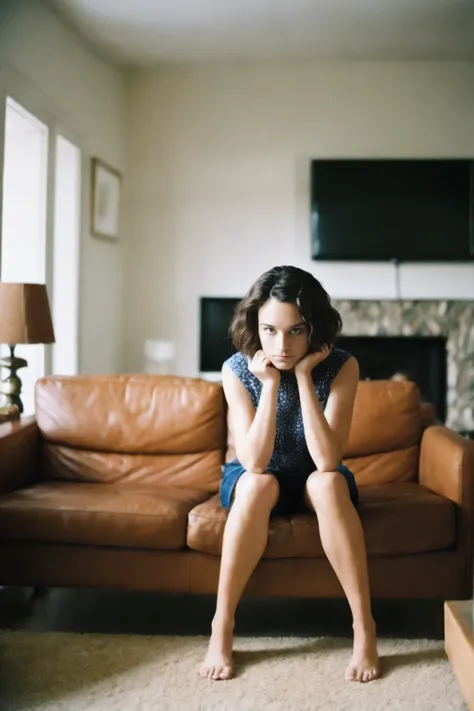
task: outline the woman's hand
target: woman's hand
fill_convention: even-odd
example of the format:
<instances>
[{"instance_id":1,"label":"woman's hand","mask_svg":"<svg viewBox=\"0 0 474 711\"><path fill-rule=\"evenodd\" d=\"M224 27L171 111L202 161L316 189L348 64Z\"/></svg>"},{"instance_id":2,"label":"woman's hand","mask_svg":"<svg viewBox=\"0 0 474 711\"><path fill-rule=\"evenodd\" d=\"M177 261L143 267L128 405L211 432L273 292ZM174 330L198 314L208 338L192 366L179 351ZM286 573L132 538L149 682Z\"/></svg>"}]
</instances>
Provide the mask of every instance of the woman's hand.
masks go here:
<instances>
[{"instance_id":1,"label":"woman's hand","mask_svg":"<svg viewBox=\"0 0 474 711\"><path fill-rule=\"evenodd\" d=\"M309 353L296 364L294 369L296 376L303 376L310 375L313 369L329 355L330 349L328 345L324 344L320 351Z\"/></svg>"},{"instance_id":2,"label":"woman's hand","mask_svg":"<svg viewBox=\"0 0 474 711\"><path fill-rule=\"evenodd\" d=\"M263 350L258 350L255 354L249 365L249 371L259 379L262 383L269 382L274 382L279 384L280 380L280 373L279 371L264 354Z\"/></svg>"}]
</instances>

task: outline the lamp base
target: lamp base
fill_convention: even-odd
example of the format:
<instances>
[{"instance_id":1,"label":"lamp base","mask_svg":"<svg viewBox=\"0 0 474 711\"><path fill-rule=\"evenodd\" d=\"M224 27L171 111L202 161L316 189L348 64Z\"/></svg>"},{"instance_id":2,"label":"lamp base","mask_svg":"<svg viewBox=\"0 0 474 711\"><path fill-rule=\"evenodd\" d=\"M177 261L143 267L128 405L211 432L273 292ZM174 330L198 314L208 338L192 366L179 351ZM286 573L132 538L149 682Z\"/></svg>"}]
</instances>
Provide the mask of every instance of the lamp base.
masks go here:
<instances>
[{"instance_id":1,"label":"lamp base","mask_svg":"<svg viewBox=\"0 0 474 711\"><path fill-rule=\"evenodd\" d=\"M18 358L14 356L14 352L15 346L10 346L10 357L0 358L0 366L4 367L10 370L10 375L4 379L0 381L0 393L6 397L7 403L9 405L15 405L19 408L20 415L23 411L23 405L20 396L22 385L22 381L17 375L17 370L23 367L27 366L27 361L22 358Z\"/></svg>"}]
</instances>

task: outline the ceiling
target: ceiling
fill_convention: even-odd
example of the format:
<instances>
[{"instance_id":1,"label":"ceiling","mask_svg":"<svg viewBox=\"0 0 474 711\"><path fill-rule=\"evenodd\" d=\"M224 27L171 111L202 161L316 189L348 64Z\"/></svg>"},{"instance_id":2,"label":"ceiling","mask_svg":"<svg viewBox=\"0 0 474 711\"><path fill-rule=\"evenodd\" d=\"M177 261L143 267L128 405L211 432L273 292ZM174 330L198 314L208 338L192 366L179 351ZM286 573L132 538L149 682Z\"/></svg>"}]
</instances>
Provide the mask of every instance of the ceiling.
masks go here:
<instances>
[{"instance_id":1,"label":"ceiling","mask_svg":"<svg viewBox=\"0 0 474 711\"><path fill-rule=\"evenodd\" d=\"M474 60L474 0L44 0L59 12L64 20L111 59L125 65L154 66L160 63L265 59L420 60Z\"/></svg>"}]
</instances>

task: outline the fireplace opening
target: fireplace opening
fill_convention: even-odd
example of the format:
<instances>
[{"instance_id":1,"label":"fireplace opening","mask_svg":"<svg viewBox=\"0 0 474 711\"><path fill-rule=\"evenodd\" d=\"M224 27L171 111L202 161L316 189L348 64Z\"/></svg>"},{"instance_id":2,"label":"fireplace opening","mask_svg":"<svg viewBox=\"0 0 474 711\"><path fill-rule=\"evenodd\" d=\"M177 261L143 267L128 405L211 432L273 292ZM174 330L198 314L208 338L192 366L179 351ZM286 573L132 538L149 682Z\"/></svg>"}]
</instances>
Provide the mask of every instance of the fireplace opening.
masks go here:
<instances>
[{"instance_id":1,"label":"fireplace opening","mask_svg":"<svg viewBox=\"0 0 474 711\"><path fill-rule=\"evenodd\" d=\"M425 336L347 335L343 333L337 339L336 345L352 353L359 362L361 379L391 379L404 378L414 381L419 387L422 401L429 402L434 406L437 420L447 422L447 337L429 335ZM234 297L201 297L200 304L200 376L210 379L220 380L222 363L235 352L229 337L228 329L236 305L241 299Z\"/></svg>"},{"instance_id":2,"label":"fireplace opening","mask_svg":"<svg viewBox=\"0 0 474 711\"><path fill-rule=\"evenodd\" d=\"M440 336L349 336L339 335L336 346L345 349L355 356L359 363L361 380L396 379L407 379L415 382L420 390L422 401L433 403L436 411L436 417L442 422L446 422L447 406L447 338Z\"/></svg>"}]
</instances>

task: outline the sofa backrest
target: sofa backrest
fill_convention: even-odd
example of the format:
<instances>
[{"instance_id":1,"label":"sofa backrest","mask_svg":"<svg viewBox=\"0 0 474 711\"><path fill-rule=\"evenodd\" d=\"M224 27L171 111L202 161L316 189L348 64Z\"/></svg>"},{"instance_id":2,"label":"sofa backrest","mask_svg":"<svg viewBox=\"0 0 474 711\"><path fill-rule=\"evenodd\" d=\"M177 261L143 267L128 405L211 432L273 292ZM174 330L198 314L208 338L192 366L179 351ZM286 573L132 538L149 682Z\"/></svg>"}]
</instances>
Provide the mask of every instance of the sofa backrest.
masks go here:
<instances>
[{"instance_id":1,"label":"sofa backrest","mask_svg":"<svg viewBox=\"0 0 474 711\"><path fill-rule=\"evenodd\" d=\"M217 492L221 476L221 464L225 433L224 399L221 385L199 379L141 374L137 375L50 376L37 381L35 394L37 422L43 439L43 478L127 484L189 486L209 492Z\"/></svg>"},{"instance_id":2,"label":"sofa backrest","mask_svg":"<svg viewBox=\"0 0 474 711\"><path fill-rule=\"evenodd\" d=\"M359 382L355 401L353 417L349 438L344 454L343 461L353 472L359 484L369 484L416 480L417 475L421 434L421 420L420 395L417 387L413 382L373 380ZM228 431L226 461L230 461L236 456L229 413L227 412Z\"/></svg>"},{"instance_id":3,"label":"sofa backrest","mask_svg":"<svg viewBox=\"0 0 474 711\"><path fill-rule=\"evenodd\" d=\"M404 381L359 381L350 433L343 460L353 472L359 485L407 481L417 480L420 445L422 430L422 417L420 403L420 393L415 383Z\"/></svg>"},{"instance_id":4,"label":"sofa backrest","mask_svg":"<svg viewBox=\"0 0 474 711\"><path fill-rule=\"evenodd\" d=\"M43 438L43 476L47 478L124 484L189 486L208 492L218 491L224 450L226 462L235 456L230 425L225 433L226 409L221 384L198 379L143 374L139 375L50 376L39 380L36 386L36 409L38 425ZM353 471L359 484L366 484L416 480L421 430L420 395L415 383L399 381L361 381L358 386L350 434L343 460Z\"/></svg>"}]
</instances>

